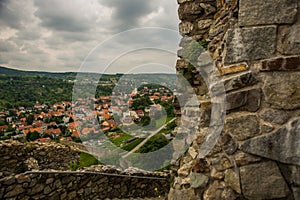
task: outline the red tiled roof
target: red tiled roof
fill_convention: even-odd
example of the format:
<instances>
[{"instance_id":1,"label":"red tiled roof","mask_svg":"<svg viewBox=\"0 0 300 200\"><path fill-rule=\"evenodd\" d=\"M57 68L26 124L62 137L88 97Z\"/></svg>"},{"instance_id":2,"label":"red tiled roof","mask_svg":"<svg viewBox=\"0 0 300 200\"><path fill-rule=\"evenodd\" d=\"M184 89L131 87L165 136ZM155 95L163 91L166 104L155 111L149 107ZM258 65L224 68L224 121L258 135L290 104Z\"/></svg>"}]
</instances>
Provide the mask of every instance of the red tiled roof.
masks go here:
<instances>
[{"instance_id":1,"label":"red tiled roof","mask_svg":"<svg viewBox=\"0 0 300 200\"><path fill-rule=\"evenodd\" d=\"M6 125L2 126L0 126L0 131L4 131L3 130L8 128L8 126Z\"/></svg>"},{"instance_id":2,"label":"red tiled roof","mask_svg":"<svg viewBox=\"0 0 300 200\"><path fill-rule=\"evenodd\" d=\"M34 140L34 142L47 143L51 142L51 140L48 136L47 138L41 138Z\"/></svg>"},{"instance_id":3,"label":"red tiled roof","mask_svg":"<svg viewBox=\"0 0 300 200\"><path fill-rule=\"evenodd\" d=\"M48 134L52 134L59 135L61 134L61 130L58 128L56 129L49 129L44 131L44 133Z\"/></svg>"}]
</instances>

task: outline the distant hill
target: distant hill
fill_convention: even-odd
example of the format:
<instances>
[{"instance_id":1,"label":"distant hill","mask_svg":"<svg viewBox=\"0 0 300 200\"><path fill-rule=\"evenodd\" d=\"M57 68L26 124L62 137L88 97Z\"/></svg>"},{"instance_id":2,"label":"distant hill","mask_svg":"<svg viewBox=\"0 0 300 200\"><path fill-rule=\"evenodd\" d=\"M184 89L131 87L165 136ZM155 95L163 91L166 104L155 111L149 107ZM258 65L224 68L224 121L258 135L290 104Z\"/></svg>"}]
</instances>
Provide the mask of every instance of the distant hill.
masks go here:
<instances>
[{"instance_id":1,"label":"distant hill","mask_svg":"<svg viewBox=\"0 0 300 200\"><path fill-rule=\"evenodd\" d=\"M27 71L23 70L13 69L6 67L0 66L0 75L17 77L18 76L27 77L31 77L42 76L52 78L66 79L70 80L71 79L75 79L77 72L55 72L35 71ZM148 79L148 81L150 77L153 77L154 81L159 79L163 80L171 78L174 78L175 74L155 73L146 73L144 74L128 74L124 77L129 78L137 78L141 80L144 79ZM106 74L102 75L101 79L108 79L116 77L118 78L122 77L123 74ZM98 78L100 74L94 73L84 73L80 72L83 76L80 77L82 78L86 76L90 78L90 77L94 77Z\"/></svg>"},{"instance_id":2,"label":"distant hill","mask_svg":"<svg viewBox=\"0 0 300 200\"><path fill-rule=\"evenodd\" d=\"M0 66L0 75L13 76L44 76L54 78L65 78L63 79L70 77L68 78L73 78L77 75L75 74L77 73L73 72L58 73L52 72L34 71L27 71L15 69L8 68L6 67Z\"/></svg>"}]
</instances>

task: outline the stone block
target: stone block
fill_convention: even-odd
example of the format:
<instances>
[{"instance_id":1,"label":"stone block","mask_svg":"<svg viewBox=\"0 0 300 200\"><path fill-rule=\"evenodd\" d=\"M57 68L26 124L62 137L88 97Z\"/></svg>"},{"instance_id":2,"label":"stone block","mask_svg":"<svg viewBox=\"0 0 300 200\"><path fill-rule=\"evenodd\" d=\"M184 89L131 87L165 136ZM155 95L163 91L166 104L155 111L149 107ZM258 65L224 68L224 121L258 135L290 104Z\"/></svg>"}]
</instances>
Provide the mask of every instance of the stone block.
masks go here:
<instances>
[{"instance_id":1,"label":"stone block","mask_svg":"<svg viewBox=\"0 0 300 200\"><path fill-rule=\"evenodd\" d=\"M230 169L229 169L225 171L225 178L224 180L228 185L230 187L235 191L240 194L241 192L240 183L240 179L239 174L234 171Z\"/></svg>"},{"instance_id":2,"label":"stone block","mask_svg":"<svg viewBox=\"0 0 300 200\"><path fill-rule=\"evenodd\" d=\"M236 151L238 147L238 145L236 141L228 134L224 134L223 136L222 134L219 140L220 145L224 152L228 154L229 155L230 155L236 152Z\"/></svg>"},{"instance_id":3,"label":"stone block","mask_svg":"<svg viewBox=\"0 0 300 200\"><path fill-rule=\"evenodd\" d=\"M203 30L203 29L207 29L212 25L213 21L214 20L208 19L204 19L206 20L199 20L197 23L198 29Z\"/></svg>"},{"instance_id":4,"label":"stone block","mask_svg":"<svg viewBox=\"0 0 300 200\"><path fill-rule=\"evenodd\" d=\"M232 189L226 186L227 185L223 182L218 181L214 181L204 193L203 196L203 200L207 200L224 199L237 199L237 197Z\"/></svg>"},{"instance_id":5,"label":"stone block","mask_svg":"<svg viewBox=\"0 0 300 200\"><path fill-rule=\"evenodd\" d=\"M274 55L276 48L276 26L266 26L262 27L240 28L233 29L229 29L226 35L226 39L224 57L224 63L227 64L237 63L245 61L250 61L270 58Z\"/></svg>"},{"instance_id":6,"label":"stone block","mask_svg":"<svg viewBox=\"0 0 300 200\"><path fill-rule=\"evenodd\" d=\"M267 109L265 109L260 112L260 116L264 121L281 125L287 122L290 117L290 115L287 111L281 110Z\"/></svg>"},{"instance_id":7,"label":"stone block","mask_svg":"<svg viewBox=\"0 0 300 200\"><path fill-rule=\"evenodd\" d=\"M205 187L208 182L209 178L205 175L204 174L191 172L190 177L190 183L192 188L194 188Z\"/></svg>"},{"instance_id":8,"label":"stone block","mask_svg":"<svg viewBox=\"0 0 300 200\"><path fill-rule=\"evenodd\" d=\"M240 172L242 191L246 199L272 199L283 198L287 197L290 193L289 189L278 167L275 162L270 161L268 162L259 163L241 167Z\"/></svg>"},{"instance_id":9,"label":"stone block","mask_svg":"<svg viewBox=\"0 0 300 200\"><path fill-rule=\"evenodd\" d=\"M300 165L300 134L299 136L300 128L300 120L298 119L290 123L289 129L285 128L281 128L275 132L248 140L243 143L240 147L240 149L251 154L257 155L279 161L283 163Z\"/></svg>"},{"instance_id":10,"label":"stone block","mask_svg":"<svg viewBox=\"0 0 300 200\"><path fill-rule=\"evenodd\" d=\"M239 26L250 26L257 25L280 24L284 24L293 23L295 19L297 12L297 0L263 0L265 1L257 0L240 0L239 15Z\"/></svg>"},{"instance_id":11,"label":"stone block","mask_svg":"<svg viewBox=\"0 0 300 200\"><path fill-rule=\"evenodd\" d=\"M173 200L180 200L184 199L195 200L201 199L199 195L200 194L195 193L194 189L193 188L187 189L178 190L176 189L171 188L171 189L168 195L168 199Z\"/></svg>"},{"instance_id":12,"label":"stone block","mask_svg":"<svg viewBox=\"0 0 300 200\"><path fill-rule=\"evenodd\" d=\"M263 71L293 71L300 70L300 56L293 56L291 57L286 57L276 58L268 60L262 61L261 68L260 70Z\"/></svg>"},{"instance_id":13,"label":"stone block","mask_svg":"<svg viewBox=\"0 0 300 200\"><path fill-rule=\"evenodd\" d=\"M278 51L283 54L286 55L300 54L300 25L299 23L291 26L283 26L279 28L278 33Z\"/></svg>"},{"instance_id":14,"label":"stone block","mask_svg":"<svg viewBox=\"0 0 300 200\"><path fill-rule=\"evenodd\" d=\"M226 95L226 110L229 111L236 109L236 110L243 111L248 111L253 112L257 111L260 107L262 94L260 89L251 89L249 90L239 91L230 93Z\"/></svg>"},{"instance_id":15,"label":"stone block","mask_svg":"<svg viewBox=\"0 0 300 200\"><path fill-rule=\"evenodd\" d=\"M241 151L237 152L234 156L234 160L235 160L237 166L242 166L247 165L261 161L262 158L260 157L245 153Z\"/></svg>"},{"instance_id":16,"label":"stone block","mask_svg":"<svg viewBox=\"0 0 300 200\"><path fill-rule=\"evenodd\" d=\"M224 78L224 85L226 92L229 92L235 90L241 89L248 86L253 85L258 82L254 75L250 72L245 72L247 73L243 73L228 77Z\"/></svg>"},{"instance_id":17,"label":"stone block","mask_svg":"<svg viewBox=\"0 0 300 200\"><path fill-rule=\"evenodd\" d=\"M267 73L263 74L262 79L265 82L262 88L262 90L264 94L264 98L267 103L273 108L287 110L295 109L300 108L300 72L287 73L273 72L271 73Z\"/></svg>"},{"instance_id":18,"label":"stone block","mask_svg":"<svg viewBox=\"0 0 300 200\"><path fill-rule=\"evenodd\" d=\"M244 113L235 113L228 116L227 116L225 124L225 132L228 134L232 135L232 137L240 141L243 140L249 139L259 135L260 133L260 128L259 130L260 125L258 117L254 114Z\"/></svg>"},{"instance_id":19,"label":"stone block","mask_svg":"<svg viewBox=\"0 0 300 200\"><path fill-rule=\"evenodd\" d=\"M248 65L245 63L241 63L239 64L232 65L228 66L225 66L219 69L219 73L222 75L227 75L236 73L245 71L249 69Z\"/></svg>"},{"instance_id":20,"label":"stone block","mask_svg":"<svg viewBox=\"0 0 300 200\"><path fill-rule=\"evenodd\" d=\"M192 32L194 28L194 25L190 22L181 22L179 25L179 30L180 34L185 35L186 35Z\"/></svg>"},{"instance_id":21,"label":"stone block","mask_svg":"<svg viewBox=\"0 0 300 200\"><path fill-rule=\"evenodd\" d=\"M186 20L191 21L195 20L200 17L199 16L204 14L204 9L201 7L199 2L191 1L185 3L180 5L178 11L179 19L182 20Z\"/></svg>"}]
</instances>

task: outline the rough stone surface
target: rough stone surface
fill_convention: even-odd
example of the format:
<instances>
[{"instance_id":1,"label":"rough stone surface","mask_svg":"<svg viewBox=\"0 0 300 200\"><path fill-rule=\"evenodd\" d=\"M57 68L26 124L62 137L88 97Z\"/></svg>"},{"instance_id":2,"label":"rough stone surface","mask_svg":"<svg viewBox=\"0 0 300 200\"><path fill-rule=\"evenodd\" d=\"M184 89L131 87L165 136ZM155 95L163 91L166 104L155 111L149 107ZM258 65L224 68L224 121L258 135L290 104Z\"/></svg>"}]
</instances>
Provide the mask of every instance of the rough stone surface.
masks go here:
<instances>
[{"instance_id":1,"label":"rough stone surface","mask_svg":"<svg viewBox=\"0 0 300 200\"><path fill-rule=\"evenodd\" d=\"M258 110L260 108L262 95L260 89L248 89L250 90L245 90L234 92L232 92L226 95L226 110L228 111L232 110L247 111L254 112Z\"/></svg>"},{"instance_id":2,"label":"rough stone surface","mask_svg":"<svg viewBox=\"0 0 300 200\"><path fill-rule=\"evenodd\" d=\"M176 193L168 199L222 199L226 200L241 199L283 199L294 200L300 198L299 170L298 165L299 133L299 128L295 120L299 119L300 109L300 0L268 0L264 1L254 0L179 0L179 14L182 23L190 26L180 25L180 30L186 34L179 45L183 48L177 54L182 59L185 51L190 50L189 45L193 39L201 43L207 43L207 51L215 66L207 65L212 62L200 55L195 69L204 69L210 79L210 84L204 84L204 78L193 69L189 70L189 64L182 61L177 63L176 70L189 80L195 93L201 104L199 130L191 149L176 162L174 173L176 184L172 186ZM226 123L215 145L208 154L202 155L202 150L198 151L200 145L208 138L205 129L209 128L211 122L219 121L213 116L220 116L212 110L215 101L220 102L216 96L223 93L224 89L226 93ZM192 129L194 119L188 121L182 117L181 107L176 106L177 123L184 121ZM222 79L217 80L212 72L208 66L215 67ZM202 186L197 180L201 180L203 174L210 180Z\"/></svg>"},{"instance_id":3,"label":"rough stone surface","mask_svg":"<svg viewBox=\"0 0 300 200\"><path fill-rule=\"evenodd\" d=\"M290 117L290 115L287 111L281 110L268 109L264 109L264 110L260 112L260 116L264 121L281 125L287 122Z\"/></svg>"},{"instance_id":4,"label":"rough stone surface","mask_svg":"<svg viewBox=\"0 0 300 200\"><path fill-rule=\"evenodd\" d=\"M266 60L262 62L260 71L299 71L300 69L300 57L298 56L294 56L290 57L283 57Z\"/></svg>"},{"instance_id":5,"label":"rough stone surface","mask_svg":"<svg viewBox=\"0 0 300 200\"><path fill-rule=\"evenodd\" d=\"M206 183L207 185L209 179L206 175L199 173L194 173L192 172L190 176L190 183L192 188L197 188L206 186Z\"/></svg>"},{"instance_id":6,"label":"rough stone surface","mask_svg":"<svg viewBox=\"0 0 300 200\"><path fill-rule=\"evenodd\" d=\"M259 0L240 0L239 19L239 25L242 26L263 25L274 24L282 24L293 23L297 12L297 0L267 0L263 1ZM275 14L269 14L271 13L277 13Z\"/></svg>"},{"instance_id":7,"label":"rough stone surface","mask_svg":"<svg viewBox=\"0 0 300 200\"><path fill-rule=\"evenodd\" d=\"M79 152L76 150L68 146L60 144L47 144L41 145L37 143L22 143L15 141L4 141L0 143L3 145L0 148L0 171L5 173L7 175L22 173L28 170L37 170L50 169L69 170L69 163L75 161L79 161ZM9 159L3 159L5 154Z\"/></svg>"},{"instance_id":8,"label":"rough stone surface","mask_svg":"<svg viewBox=\"0 0 300 200\"><path fill-rule=\"evenodd\" d=\"M225 127L225 132L231 135L238 140L245 140L251 138L260 134L259 123L258 117L254 114L244 113L239 113L230 115L226 118Z\"/></svg>"},{"instance_id":9,"label":"rough stone surface","mask_svg":"<svg viewBox=\"0 0 300 200\"><path fill-rule=\"evenodd\" d=\"M261 157L256 156L242 152L243 151L240 151L235 154L234 155L234 159L237 166L242 166L247 165L261 161Z\"/></svg>"},{"instance_id":10,"label":"rough stone surface","mask_svg":"<svg viewBox=\"0 0 300 200\"><path fill-rule=\"evenodd\" d=\"M281 174L279 169L275 162L271 161L267 162L240 167L241 184L244 196L248 199L269 199L284 198L288 196L290 192L286 183L284 179Z\"/></svg>"},{"instance_id":11,"label":"rough stone surface","mask_svg":"<svg viewBox=\"0 0 300 200\"><path fill-rule=\"evenodd\" d=\"M266 73L262 76L265 82L262 89L265 97L265 101L269 104L274 108L281 109L285 110L286 108L288 110L300 108L300 72L293 72L295 73L290 72L284 73L276 72L272 72L270 73Z\"/></svg>"},{"instance_id":12,"label":"rough stone surface","mask_svg":"<svg viewBox=\"0 0 300 200\"><path fill-rule=\"evenodd\" d=\"M258 82L257 81L254 75L250 72L245 72L247 73L243 73L228 77L227 76L224 80L224 85L226 92L229 92L234 90L241 89L243 88L254 84Z\"/></svg>"},{"instance_id":13,"label":"rough stone surface","mask_svg":"<svg viewBox=\"0 0 300 200\"><path fill-rule=\"evenodd\" d=\"M219 71L221 75L225 75L232 74L245 71L249 69L249 66L245 63L240 63L242 64L238 64L227 66L225 66L219 69Z\"/></svg>"},{"instance_id":14,"label":"rough stone surface","mask_svg":"<svg viewBox=\"0 0 300 200\"><path fill-rule=\"evenodd\" d=\"M171 188L171 189L168 195L168 199L171 200L181 200L185 199L194 200L198 200L200 199L200 195L196 193L195 193L194 189L187 189L179 190Z\"/></svg>"},{"instance_id":15,"label":"rough stone surface","mask_svg":"<svg viewBox=\"0 0 300 200\"><path fill-rule=\"evenodd\" d=\"M220 145L224 152L225 152L229 155L230 155L236 152L236 151L238 147L238 146L237 142L233 139L231 135L227 134L224 134L223 136L222 134L219 140Z\"/></svg>"},{"instance_id":16,"label":"rough stone surface","mask_svg":"<svg viewBox=\"0 0 300 200\"><path fill-rule=\"evenodd\" d=\"M290 128L281 128L275 132L251 139L248 140L243 143L240 148L244 151L253 154L279 161L284 163L300 165L300 120L296 120L291 123Z\"/></svg>"},{"instance_id":17,"label":"rough stone surface","mask_svg":"<svg viewBox=\"0 0 300 200\"><path fill-rule=\"evenodd\" d=\"M225 171L225 178L224 180L228 185L230 187L235 191L240 194L241 193L240 182L239 174L234 171L230 169L229 169Z\"/></svg>"},{"instance_id":18,"label":"rough stone surface","mask_svg":"<svg viewBox=\"0 0 300 200\"><path fill-rule=\"evenodd\" d=\"M291 185L291 189L293 193L294 199L299 199L300 197L300 166L290 165L279 163L279 167L281 171L281 172L285 178L286 182Z\"/></svg>"},{"instance_id":19,"label":"rough stone surface","mask_svg":"<svg viewBox=\"0 0 300 200\"><path fill-rule=\"evenodd\" d=\"M185 35L191 33L191 31L192 31L194 27L192 23L190 22L183 22L179 24L179 32L183 35Z\"/></svg>"},{"instance_id":20,"label":"rough stone surface","mask_svg":"<svg viewBox=\"0 0 300 200\"><path fill-rule=\"evenodd\" d=\"M13 182L12 180L10 185L5 185L5 187L0 187L0 196L3 196L5 200L10 198L17 199L25 199L29 196L33 199L51 199L55 200L60 198L65 199L68 197L70 199L112 199L116 198L120 199L135 198L139 197L142 198L164 197L169 190L169 186L168 175L164 173L152 172L142 172L130 173L117 171L113 174L106 174L113 168L101 166L94 166L84 169L91 172L85 172L84 170L75 172L49 171L36 172L36 174L21 174L17 176L9 176L0 180L0 186L2 186L4 183L8 183L7 179L21 179L30 180L35 183L29 186L23 185L28 182ZM55 182L48 181L47 185L45 181L54 178ZM136 176L145 177L150 177L148 178L136 178ZM117 176L118 173L124 176Z\"/></svg>"},{"instance_id":21,"label":"rough stone surface","mask_svg":"<svg viewBox=\"0 0 300 200\"><path fill-rule=\"evenodd\" d=\"M267 133L269 133L275 129L273 125L267 122L263 122L261 125L261 130L262 134Z\"/></svg>"},{"instance_id":22,"label":"rough stone surface","mask_svg":"<svg viewBox=\"0 0 300 200\"><path fill-rule=\"evenodd\" d=\"M246 61L264 59L271 57L275 53L276 47L276 26L268 26L264 27L258 27L244 28L232 29L227 32L226 45L225 49L224 62L226 64L236 63Z\"/></svg>"},{"instance_id":23,"label":"rough stone surface","mask_svg":"<svg viewBox=\"0 0 300 200\"><path fill-rule=\"evenodd\" d=\"M298 24L296 24L292 26L283 26L279 28L278 47L278 49L282 54L287 55L291 55L300 54L300 16L298 16Z\"/></svg>"},{"instance_id":24,"label":"rough stone surface","mask_svg":"<svg viewBox=\"0 0 300 200\"><path fill-rule=\"evenodd\" d=\"M204 193L203 198L204 200L208 200L225 199L236 199L236 195L234 193L232 189L228 188L224 182L214 181Z\"/></svg>"},{"instance_id":25,"label":"rough stone surface","mask_svg":"<svg viewBox=\"0 0 300 200\"><path fill-rule=\"evenodd\" d=\"M179 17L182 20L193 20L197 19L200 14L204 13L204 9L200 6L200 3L194 1L190 1L183 4L181 4L178 9Z\"/></svg>"}]
</instances>

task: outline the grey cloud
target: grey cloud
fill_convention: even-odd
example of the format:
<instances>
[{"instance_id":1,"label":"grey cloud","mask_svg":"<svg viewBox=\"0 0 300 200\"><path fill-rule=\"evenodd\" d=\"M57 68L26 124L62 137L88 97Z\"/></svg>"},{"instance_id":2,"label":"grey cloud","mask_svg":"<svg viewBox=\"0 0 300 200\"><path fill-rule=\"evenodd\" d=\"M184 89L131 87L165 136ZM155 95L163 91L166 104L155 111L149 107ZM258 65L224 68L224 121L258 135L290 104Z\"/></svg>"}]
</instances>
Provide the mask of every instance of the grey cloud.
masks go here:
<instances>
[{"instance_id":1,"label":"grey cloud","mask_svg":"<svg viewBox=\"0 0 300 200\"><path fill-rule=\"evenodd\" d=\"M84 32L88 31L94 27L96 18L92 13L87 13L87 10L81 10L84 9L74 2L76 1L63 1L57 0L47 1L35 0L34 2L38 9L35 13L35 17L36 16L41 19L41 25L48 28L52 30L60 31L79 32Z\"/></svg>"},{"instance_id":2,"label":"grey cloud","mask_svg":"<svg viewBox=\"0 0 300 200\"><path fill-rule=\"evenodd\" d=\"M39 30L25 29L20 30L17 34L16 33L18 39L21 40L36 40L40 38L41 36L41 32L40 34Z\"/></svg>"},{"instance_id":3,"label":"grey cloud","mask_svg":"<svg viewBox=\"0 0 300 200\"><path fill-rule=\"evenodd\" d=\"M117 23L114 28L118 30L125 30L129 28L137 27L140 19L141 17L150 13L155 9L155 2L153 2L153 0L118 0L99 0L99 2L103 5L114 8L113 17L112 21L113 20L117 22Z\"/></svg>"},{"instance_id":4,"label":"grey cloud","mask_svg":"<svg viewBox=\"0 0 300 200\"><path fill-rule=\"evenodd\" d=\"M6 41L0 39L0 62L8 66L31 69L35 69L41 67L42 70L51 71L69 71L76 70L81 63L91 50L100 43L111 38L113 34L136 27L147 27L151 26L175 28L178 23L176 11L176 0L172 1L168 0L63 0L53 0L49 1L45 0L24 0L20 1L12 0L0 0L0 30L6 31L2 36ZM120 49L125 46L130 46L132 42L142 44L146 47L152 44L177 45L177 42L170 44L162 38L162 33L156 35L150 33L142 35L128 34L129 38L125 37L118 40L110 42L111 49ZM101 52L101 56L106 57L116 57L112 53L106 50ZM130 39L134 37L134 41Z\"/></svg>"},{"instance_id":5,"label":"grey cloud","mask_svg":"<svg viewBox=\"0 0 300 200\"><path fill-rule=\"evenodd\" d=\"M6 52L15 51L16 49L17 48L8 41L6 40L0 40L0 52Z\"/></svg>"},{"instance_id":6,"label":"grey cloud","mask_svg":"<svg viewBox=\"0 0 300 200\"><path fill-rule=\"evenodd\" d=\"M13 28L17 29L21 27L21 23L20 22L21 18L20 13L22 12L16 12L18 11L13 9L15 8L8 5L11 3L7 0L1 0L0 3L0 25L5 25L10 27Z\"/></svg>"}]
</instances>

